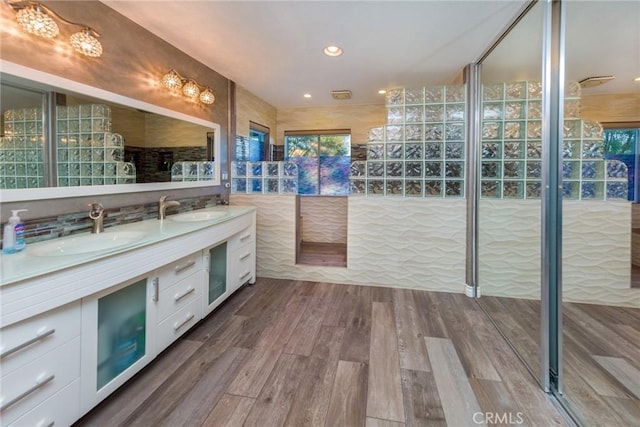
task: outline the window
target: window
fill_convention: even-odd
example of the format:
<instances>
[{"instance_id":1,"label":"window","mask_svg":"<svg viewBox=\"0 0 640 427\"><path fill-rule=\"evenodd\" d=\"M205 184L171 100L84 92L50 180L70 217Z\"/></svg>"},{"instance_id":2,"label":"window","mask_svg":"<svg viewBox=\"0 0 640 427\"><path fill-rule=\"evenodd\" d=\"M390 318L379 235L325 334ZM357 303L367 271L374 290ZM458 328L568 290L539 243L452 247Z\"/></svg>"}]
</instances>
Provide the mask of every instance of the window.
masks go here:
<instances>
[{"instance_id":1,"label":"window","mask_svg":"<svg viewBox=\"0 0 640 427\"><path fill-rule=\"evenodd\" d=\"M255 162L272 160L269 154L269 149L270 129L267 127L250 121L250 132L249 137L236 136L236 154L235 159L238 161L248 161Z\"/></svg>"},{"instance_id":2,"label":"window","mask_svg":"<svg viewBox=\"0 0 640 427\"><path fill-rule=\"evenodd\" d=\"M285 132L285 159L294 162L298 165L298 193L308 195L348 195L349 189L349 175L351 139L350 130L335 130L331 131L305 131Z\"/></svg>"},{"instance_id":3,"label":"window","mask_svg":"<svg viewBox=\"0 0 640 427\"><path fill-rule=\"evenodd\" d=\"M626 167L626 171L620 170L613 165L608 166L606 173L611 178L615 178L618 173L628 172L628 176L627 199L631 201L638 201L640 198L640 178L636 172L638 169L638 144L640 144L640 129L636 123L622 123L620 124L610 123L603 124L604 130L604 148L603 157L607 160L617 160L623 163Z\"/></svg>"}]
</instances>

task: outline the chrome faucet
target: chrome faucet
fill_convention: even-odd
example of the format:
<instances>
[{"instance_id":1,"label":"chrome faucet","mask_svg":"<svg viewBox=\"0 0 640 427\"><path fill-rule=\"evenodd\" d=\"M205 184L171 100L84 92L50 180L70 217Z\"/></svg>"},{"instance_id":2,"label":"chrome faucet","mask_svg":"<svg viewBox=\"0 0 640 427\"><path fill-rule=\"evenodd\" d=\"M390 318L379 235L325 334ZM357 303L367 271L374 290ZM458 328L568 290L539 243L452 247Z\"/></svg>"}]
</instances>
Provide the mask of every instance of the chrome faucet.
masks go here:
<instances>
[{"instance_id":1,"label":"chrome faucet","mask_svg":"<svg viewBox=\"0 0 640 427\"><path fill-rule=\"evenodd\" d=\"M165 217L165 211L167 207L176 206L180 206L180 202L176 201L168 201L166 200L168 196L164 196L160 197L158 209L158 216L157 218L162 221Z\"/></svg>"},{"instance_id":2,"label":"chrome faucet","mask_svg":"<svg viewBox=\"0 0 640 427\"><path fill-rule=\"evenodd\" d=\"M90 208L89 214L89 218L93 220L92 233L94 234L98 234L104 231L103 221L104 215L104 208L102 204L95 202L88 205Z\"/></svg>"}]
</instances>

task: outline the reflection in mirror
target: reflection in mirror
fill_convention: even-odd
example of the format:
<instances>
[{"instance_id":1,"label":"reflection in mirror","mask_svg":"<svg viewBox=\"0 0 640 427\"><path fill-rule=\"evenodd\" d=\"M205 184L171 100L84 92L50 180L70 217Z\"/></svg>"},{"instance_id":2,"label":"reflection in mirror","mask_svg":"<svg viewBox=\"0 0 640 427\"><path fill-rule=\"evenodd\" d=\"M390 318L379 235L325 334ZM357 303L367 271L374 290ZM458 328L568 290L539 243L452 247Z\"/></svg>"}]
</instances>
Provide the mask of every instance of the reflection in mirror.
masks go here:
<instances>
[{"instance_id":1,"label":"reflection in mirror","mask_svg":"<svg viewBox=\"0 0 640 427\"><path fill-rule=\"evenodd\" d=\"M34 188L48 186L66 187L187 181L215 181L216 129L118 104L65 90L1 74L2 85L3 133L2 152L8 152L2 159L2 189ZM55 164L50 165L53 172L52 184L45 179L43 158L49 144L55 144ZM43 116L42 111L54 111L56 116L50 118L55 125L55 138L46 138L42 130L49 117ZM56 105L51 109L43 108L43 100L47 99L43 91L54 94L50 98ZM27 154L39 161L39 166L26 161ZM5 81L19 81L19 87Z\"/></svg>"}]
</instances>

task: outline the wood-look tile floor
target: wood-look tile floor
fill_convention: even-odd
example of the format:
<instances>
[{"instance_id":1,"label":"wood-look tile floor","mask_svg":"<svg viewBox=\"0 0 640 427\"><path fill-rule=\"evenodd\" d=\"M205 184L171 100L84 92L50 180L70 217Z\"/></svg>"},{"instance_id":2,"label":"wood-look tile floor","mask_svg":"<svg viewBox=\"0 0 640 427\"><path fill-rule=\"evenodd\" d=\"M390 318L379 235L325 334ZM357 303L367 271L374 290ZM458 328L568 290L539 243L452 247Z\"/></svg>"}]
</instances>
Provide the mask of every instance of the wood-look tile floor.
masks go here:
<instances>
[{"instance_id":1,"label":"wood-look tile floor","mask_svg":"<svg viewBox=\"0 0 640 427\"><path fill-rule=\"evenodd\" d=\"M347 267L347 245L338 243L326 243L310 242L302 241L300 248L300 252L298 255L298 264L326 266L341 267Z\"/></svg>"},{"instance_id":2,"label":"wood-look tile floor","mask_svg":"<svg viewBox=\"0 0 640 427\"><path fill-rule=\"evenodd\" d=\"M577 303L563 303L563 346L564 398L585 426L640 426L640 309ZM540 301L511 298L484 296L478 300L524 361L537 375L540 371L539 353L540 331Z\"/></svg>"},{"instance_id":3,"label":"wood-look tile floor","mask_svg":"<svg viewBox=\"0 0 640 427\"><path fill-rule=\"evenodd\" d=\"M503 424L547 426L566 424L550 401L475 301L463 295L410 290L266 279L259 279L256 285L241 289L221 307L168 349L133 379L78 422L77 426L318 426L337 427L462 426L493 425L499 416Z\"/></svg>"}]
</instances>

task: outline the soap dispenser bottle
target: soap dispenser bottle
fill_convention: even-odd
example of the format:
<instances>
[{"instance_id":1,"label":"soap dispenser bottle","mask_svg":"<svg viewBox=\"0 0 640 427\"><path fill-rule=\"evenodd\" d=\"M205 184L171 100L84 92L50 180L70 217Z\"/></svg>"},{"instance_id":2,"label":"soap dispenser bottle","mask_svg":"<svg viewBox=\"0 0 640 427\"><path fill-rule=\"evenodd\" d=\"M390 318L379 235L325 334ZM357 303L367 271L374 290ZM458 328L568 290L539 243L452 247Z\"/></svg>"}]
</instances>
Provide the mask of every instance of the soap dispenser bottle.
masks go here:
<instances>
[{"instance_id":1,"label":"soap dispenser bottle","mask_svg":"<svg viewBox=\"0 0 640 427\"><path fill-rule=\"evenodd\" d=\"M24 249L26 245L24 238L24 226L18 214L23 211L27 211L27 209L21 209L17 210L12 210L12 216L10 217L8 222L5 226L3 236L3 253L10 254L18 252Z\"/></svg>"}]
</instances>

